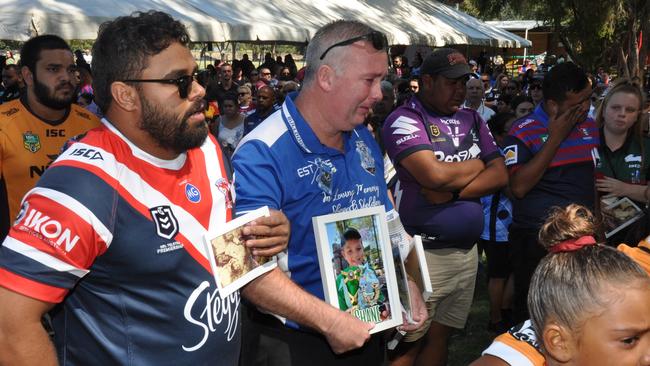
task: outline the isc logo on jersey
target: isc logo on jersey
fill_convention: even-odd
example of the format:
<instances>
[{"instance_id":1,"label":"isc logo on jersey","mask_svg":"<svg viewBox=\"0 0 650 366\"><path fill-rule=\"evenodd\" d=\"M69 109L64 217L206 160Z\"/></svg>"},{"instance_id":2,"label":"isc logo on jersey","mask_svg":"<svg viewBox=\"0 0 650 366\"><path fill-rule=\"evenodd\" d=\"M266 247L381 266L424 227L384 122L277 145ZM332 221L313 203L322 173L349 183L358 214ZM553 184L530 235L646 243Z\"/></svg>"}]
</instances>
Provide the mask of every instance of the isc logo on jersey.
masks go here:
<instances>
[{"instance_id":1,"label":"isc logo on jersey","mask_svg":"<svg viewBox=\"0 0 650 366\"><path fill-rule=\"evenodd\" d=\"M73 236L71 230L68 228L64 228L60 222L52 219L50 217L35 209L30 209L29 204L25 202L14 225L18 225L24 218L23 226L27 229L40 234L43 237L49 239L49 241L58 247L60 247L65 244L64 249L66 252L70 252L79 240L79 236L75 235Z\"/></svg>"},{"instance_id":2,"label":"isc logo on jersey","mask_svg":"<svg viewBox=\"0 0 650 366\"><path fill-rule=\"evenodd\" d=\"M409 140L419 137L416 133L420 131L418 127L418 122L410 117L400 116L390 125L393 130L392 135L400 135L404 136L395 141L396 145L399 145Z\"/></svg>"}]
</instances>

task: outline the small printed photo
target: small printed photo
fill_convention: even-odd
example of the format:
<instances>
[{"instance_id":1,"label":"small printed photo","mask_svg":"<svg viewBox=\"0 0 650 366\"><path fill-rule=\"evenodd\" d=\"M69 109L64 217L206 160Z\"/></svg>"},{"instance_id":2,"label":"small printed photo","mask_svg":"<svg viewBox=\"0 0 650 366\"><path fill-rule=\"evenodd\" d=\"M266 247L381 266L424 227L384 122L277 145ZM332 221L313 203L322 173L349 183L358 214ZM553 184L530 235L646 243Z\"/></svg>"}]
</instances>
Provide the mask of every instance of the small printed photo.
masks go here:
<instances>
[{"instance_id":1,"label":"small printed photo","mask_svg":"<svg viewBox=\"0 0 650 366\"><path fill-rule=\"evenodd\" d=\"M394 262L391 244L386 229L385 216L372 211L364 214L364 210L321 216L313 219L317 233L318 248L326 300L334 306L353 315L361 320L378 324L373 331L380 331L397 322L394 326L401 324L401 310L394 264L401 261Z\"/></svg>"},{"instance_id":2,"label":"small printed photo","mask_svg":"<svg viewBox=\"0 0 650 366\"><path fill-rule=\"evenodd\" d=\"M606 230L606 237L609 238L616 233L640 219L643 212L636 204L627 197L617 198L601 200L601 212L603 216L603 220Z\"/></svg>"},{"instance_id":3,"label":"small printed photo","mask_svg":"<svg viewBox=\"0 0 650 366\"><path fill-rule=\"evenodd\" d=\"M245 245L246 238L242 232L244 225L258 218L269 215L268 209L266 206L228 222L220 231L206 234L205 239L211 265L220 296L225 298L258 276L269 271L277 265L274 258L254 256Z\"/></svg>"}]
</instances>

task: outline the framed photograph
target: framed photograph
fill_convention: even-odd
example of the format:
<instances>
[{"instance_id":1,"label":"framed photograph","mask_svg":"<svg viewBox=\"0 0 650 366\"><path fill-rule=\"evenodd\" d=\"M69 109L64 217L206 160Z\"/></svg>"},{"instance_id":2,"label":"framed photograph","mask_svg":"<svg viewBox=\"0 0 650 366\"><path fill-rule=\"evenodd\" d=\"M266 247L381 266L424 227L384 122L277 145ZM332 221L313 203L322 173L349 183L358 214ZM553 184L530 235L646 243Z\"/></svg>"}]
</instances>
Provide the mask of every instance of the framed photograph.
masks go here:
<instances>
[{"instance_id":1,"label":"framed photograph","mask_svg":"<svg viewBox=\"0 0 650 366\"><path fill-rule=\"evenodd\" d=\"M422 296L425 302L433 293L433 291L430 279L428 267L426 260L422 241L421 236L415 235L413 238L414 244L414 248L418 262L418 265L420 274L419 278L415 278L419 282L418 286L423 289Z\"/></svg>"},{"instance_id":2,"label":"framed photograph","mask_svg":"<svg viewBox=\"0 0 650 366\"><path fill-rule=\"evenodd\" d=\"M243 226L260 217L269 216L268 206L264 206L232 220L217 230L208 232L204 236L204 242L206 246L211 267L221 297L225 298L255 278L271 270L278 265L275 257L271 258L254 256L244 244L246 238L242 233Z\"/></svg>"},{"instance_id":3,"label":"framed photograph","mask_svg":"<svg viewBox=\"0 0 650 366\"><path fill-rule=\"evenodd\" d=\"M392 248L387 226L384 205L364 209L314 217L313 222L325 299L331 305L349 313L364 321L375 323L371 334L401 325L403 320Z\"/></svg>"},{"instance_id":4,"label":"framed photograph","mask_svg":"<svg viewBox=\"0 0 650 366\"><path fill-rule=\"evenodd\" d=\"M601 210L606 233L605 234L606 238L609 238L621 230L632 224L641 218L644 212L632 201L628 197L618 198L614 198L607 200L601 200L602 205Z\"/></svg>"}]
</instances>

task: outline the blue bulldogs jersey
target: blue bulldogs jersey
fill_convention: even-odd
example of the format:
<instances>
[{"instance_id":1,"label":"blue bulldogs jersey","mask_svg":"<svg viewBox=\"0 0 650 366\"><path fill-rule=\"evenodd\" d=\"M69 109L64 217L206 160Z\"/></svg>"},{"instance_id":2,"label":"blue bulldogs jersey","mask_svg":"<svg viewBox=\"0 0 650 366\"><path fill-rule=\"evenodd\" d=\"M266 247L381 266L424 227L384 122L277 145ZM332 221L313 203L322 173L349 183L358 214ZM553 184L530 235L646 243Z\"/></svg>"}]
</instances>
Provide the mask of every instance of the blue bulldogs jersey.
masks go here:
<instances>
[{"instance_id":1,"label":"blue bulldogs jersey","mask_svg":"<svg viewBox=\"0 0 650 366\"><path fill-rule=\"evenodd\" d=\"M275 112L241 141L233 157L234 179L238 215L266 205L284 212L291 224L291 234L286 256L280 256L279 265L296 284L323 300L324 296L311 217L340 212L385 205L387 211L393 209L387 197L382 155L368 130L362 125L344 135L344 152L324 146L294 106L294 94L285 100L281 110ZM296 327L296 323L288 322L289 326Z\"/></svg>"}]
</instances>

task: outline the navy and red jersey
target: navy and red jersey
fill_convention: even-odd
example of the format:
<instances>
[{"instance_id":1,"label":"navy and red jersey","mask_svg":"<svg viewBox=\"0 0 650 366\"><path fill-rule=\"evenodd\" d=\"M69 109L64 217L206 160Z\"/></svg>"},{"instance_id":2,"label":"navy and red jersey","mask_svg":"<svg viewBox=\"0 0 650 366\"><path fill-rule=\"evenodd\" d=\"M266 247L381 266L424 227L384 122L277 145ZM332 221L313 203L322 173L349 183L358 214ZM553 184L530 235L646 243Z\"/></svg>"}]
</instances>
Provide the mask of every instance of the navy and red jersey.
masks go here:
<instances>
[{"instance_id":1,"label":"navy and red jersey","mask_svg":"<svg viewBox=\"0 0 650 366\"><path fill-rule=\"evenodd\" d=\"M520 228L539 228L547 217L549 209L555 206L563 207L573 203L580 204L593 209L595 196L594 183L594 157L591 151L599 146L599 135L595 120L589 118L576 125L567 137L561 144L551 162L538 183L521 199L513 199L513 227ZM505 162L511 175L528 162L540 151L549 137L548 128L549 117L540 102L533 113L515 121L504 143Z\"/></svg>"},{"instance_id":2,"label":"navy and red jersey","mask_svg":"<svg viewBox=\"0 0 650 366\"><path fill-rule=\"evenodd\" d=\"M440 162L458 162L474 159L482 159L485 163L502 156L485 123L477 112L471 109L461 108L451 116L440 116L426 109L416 97L412 97L402 106L389 115L384 124L382 135L387 152L396 168L399 181L395 190L396 205L404 226L410 234L425 234L434 243L432 249L452 247L461 248L471 248L482 233L484 219L482 206L479 199L458 200L450 203L437 205L430 204L420 192L422 188L417 181L400 163L404 158L417 151L426 150L432 151Z\"/></svg>"},{"instance_id":3,"label":"navy and red jersey","mask_svg":"<svg viewBox=\"0 0 650 366\"><path fill-rule=\"evenodd\" d=\"M51 312L59 361L64 365L110 364L137 365L168 364L172 361L195 365L212 364L237 365L240 343L239 293L221 300L212 275L202 237L205 232L225 223L231 216L232 202L230 198L228 172L214 139L210 136L200 148L192 149L172 160L161 160L137 148L104 119L103 125L95 129L60 155L22 202L21 210L0 250L0 285L18 293L49 303L61 303Z\"/></svg>"}]
</instances>

